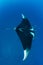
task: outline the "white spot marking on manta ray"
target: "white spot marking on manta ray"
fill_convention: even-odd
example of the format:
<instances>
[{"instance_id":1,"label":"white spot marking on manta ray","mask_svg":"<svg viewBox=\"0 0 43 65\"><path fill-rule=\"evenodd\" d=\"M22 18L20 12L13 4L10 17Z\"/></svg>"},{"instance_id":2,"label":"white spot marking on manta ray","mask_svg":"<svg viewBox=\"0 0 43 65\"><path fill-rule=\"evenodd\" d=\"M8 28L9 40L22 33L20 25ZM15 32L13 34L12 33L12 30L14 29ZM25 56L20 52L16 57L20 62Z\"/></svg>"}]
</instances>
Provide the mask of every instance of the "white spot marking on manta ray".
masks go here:
<instances>
[{"instance_id":1,"label":"white spot marking on manta ray","mask_svg":"<svg viewBox=\"0 0 43 65\"><path fill-rule=\"evenodd\" d=\"M33 32L30 32L30 34L34 37L35 36Z\"/></svg>"},{"instance_id":2,"label":"white spot marking on manta ray","mask_svg":"<svg viewBox=\"0 0 43 65\"><path fill-rule=\"evenodd\" d=\"M23 32L22 28L19 28L19 31Z\"/></svg>"},{"instance_id":3,"label":"white spot marking on manta ray","mask_svg":"<svg viewBox=\"0 0 43 65\"><path fill-rule=\"evenodd\" d=\"M34 31L34 29L32 28L29 30Z\"/></svg>"},{"instance_id":4,"label":"white spot marking on manta ray","mask_svg":"<svg viewBox=\"0 0 43 65\"><path fill-rule=\"evenodd\" d=\"M27 50L24 50L24 56L23 61L26 60L27 57L29 53L29 50L25 49Z\"/></svg>"}]
</instances>

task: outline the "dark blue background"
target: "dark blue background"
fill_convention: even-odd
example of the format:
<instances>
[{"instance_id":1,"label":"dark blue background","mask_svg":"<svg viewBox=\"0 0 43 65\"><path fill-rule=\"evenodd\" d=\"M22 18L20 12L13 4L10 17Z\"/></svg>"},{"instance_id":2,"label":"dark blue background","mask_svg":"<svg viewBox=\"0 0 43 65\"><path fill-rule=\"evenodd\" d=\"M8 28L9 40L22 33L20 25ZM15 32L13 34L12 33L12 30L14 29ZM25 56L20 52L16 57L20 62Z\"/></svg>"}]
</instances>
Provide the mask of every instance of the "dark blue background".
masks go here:
<instances>
[{"instance_id":1,"label":"dark blue background","mask_svg":"<svg viewBox=\"0 0 43 65\"><path fill-rule=\"evenodd\" d=\"M19 64L24 65L43 65L43 0L0 0L0 65L21 65ZM24 62L22 61L23 55L23 50L21 42L19 38L14 30L14 26L15 28L21 21L22 20L21 15L22 13L29 19L34 28L35 32L35 37L33 41L32 46L30 53L28 57Z\"/></svg>"}]
</instances>

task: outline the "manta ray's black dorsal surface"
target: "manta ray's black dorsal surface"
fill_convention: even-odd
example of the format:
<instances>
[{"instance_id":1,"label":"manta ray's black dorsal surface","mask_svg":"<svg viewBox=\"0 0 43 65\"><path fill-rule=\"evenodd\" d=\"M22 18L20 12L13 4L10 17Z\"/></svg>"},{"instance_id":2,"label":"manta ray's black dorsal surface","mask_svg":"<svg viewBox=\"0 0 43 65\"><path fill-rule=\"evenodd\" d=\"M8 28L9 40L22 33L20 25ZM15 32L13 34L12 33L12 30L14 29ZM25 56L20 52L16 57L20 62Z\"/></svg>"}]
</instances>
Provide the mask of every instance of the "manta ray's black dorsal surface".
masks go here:
<instances>
[{"instance_id":1,"label":"manta ray's black dorsal surface","mask_svg":"<svg viewBox=\"0 0 43 65\"><path fill-rule=\"evenodd\" d=\"M20 24L16 27L16 31L21 41L24 51L24 56L23 60L25 60L28 55L29 51L31 48L32 43L32 39L34 36L34 31L28 19L23 15L22 16L22 20Z\"/></svg>"}]
</instances>

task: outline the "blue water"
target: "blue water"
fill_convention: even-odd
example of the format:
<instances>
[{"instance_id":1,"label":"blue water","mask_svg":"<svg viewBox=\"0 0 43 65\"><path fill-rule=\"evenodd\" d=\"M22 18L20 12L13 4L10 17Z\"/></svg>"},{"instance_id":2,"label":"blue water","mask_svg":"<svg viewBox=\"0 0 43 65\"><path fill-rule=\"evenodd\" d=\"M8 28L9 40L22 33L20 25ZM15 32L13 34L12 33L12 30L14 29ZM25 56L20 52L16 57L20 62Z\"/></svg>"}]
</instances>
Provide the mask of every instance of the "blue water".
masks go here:
<instances>
[{"instance_id":1,"label":"blue water","mask_svg":"<svg viewBox=\"0 0 43 65\"><path fill-rule=\"evenodd\" d=\"M43 0L0 0L0 65L43 65ZM21 42L16 33L13 29L15 27L20 23L22 19L21 16L22 13L28 18L33 26L35 31L35 35L34 39L32 43L32 47L30 53L28 57L24 62L22 61L23 55L23 50Z\"/></svg>"}]
</instances>

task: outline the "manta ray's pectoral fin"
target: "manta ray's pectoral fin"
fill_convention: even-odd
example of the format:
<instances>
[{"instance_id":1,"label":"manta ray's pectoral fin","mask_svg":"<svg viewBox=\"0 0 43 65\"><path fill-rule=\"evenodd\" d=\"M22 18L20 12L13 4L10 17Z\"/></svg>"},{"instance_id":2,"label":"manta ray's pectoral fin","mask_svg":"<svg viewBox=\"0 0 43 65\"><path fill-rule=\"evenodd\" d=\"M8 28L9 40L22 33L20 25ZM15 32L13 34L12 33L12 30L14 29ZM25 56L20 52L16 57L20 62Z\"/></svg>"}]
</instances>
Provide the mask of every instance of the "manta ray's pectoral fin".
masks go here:
<instances>
[{"instance_id":1,"label":"manta ray's pectoral fin","mask_svg":"<svg viewBox=\"0 0 43 65\"><path fill-rule=\"evenodd\" d=\"M23 13L22 15L22 19L25 19L25 17Z\"/></svg>"}]
</instances>

